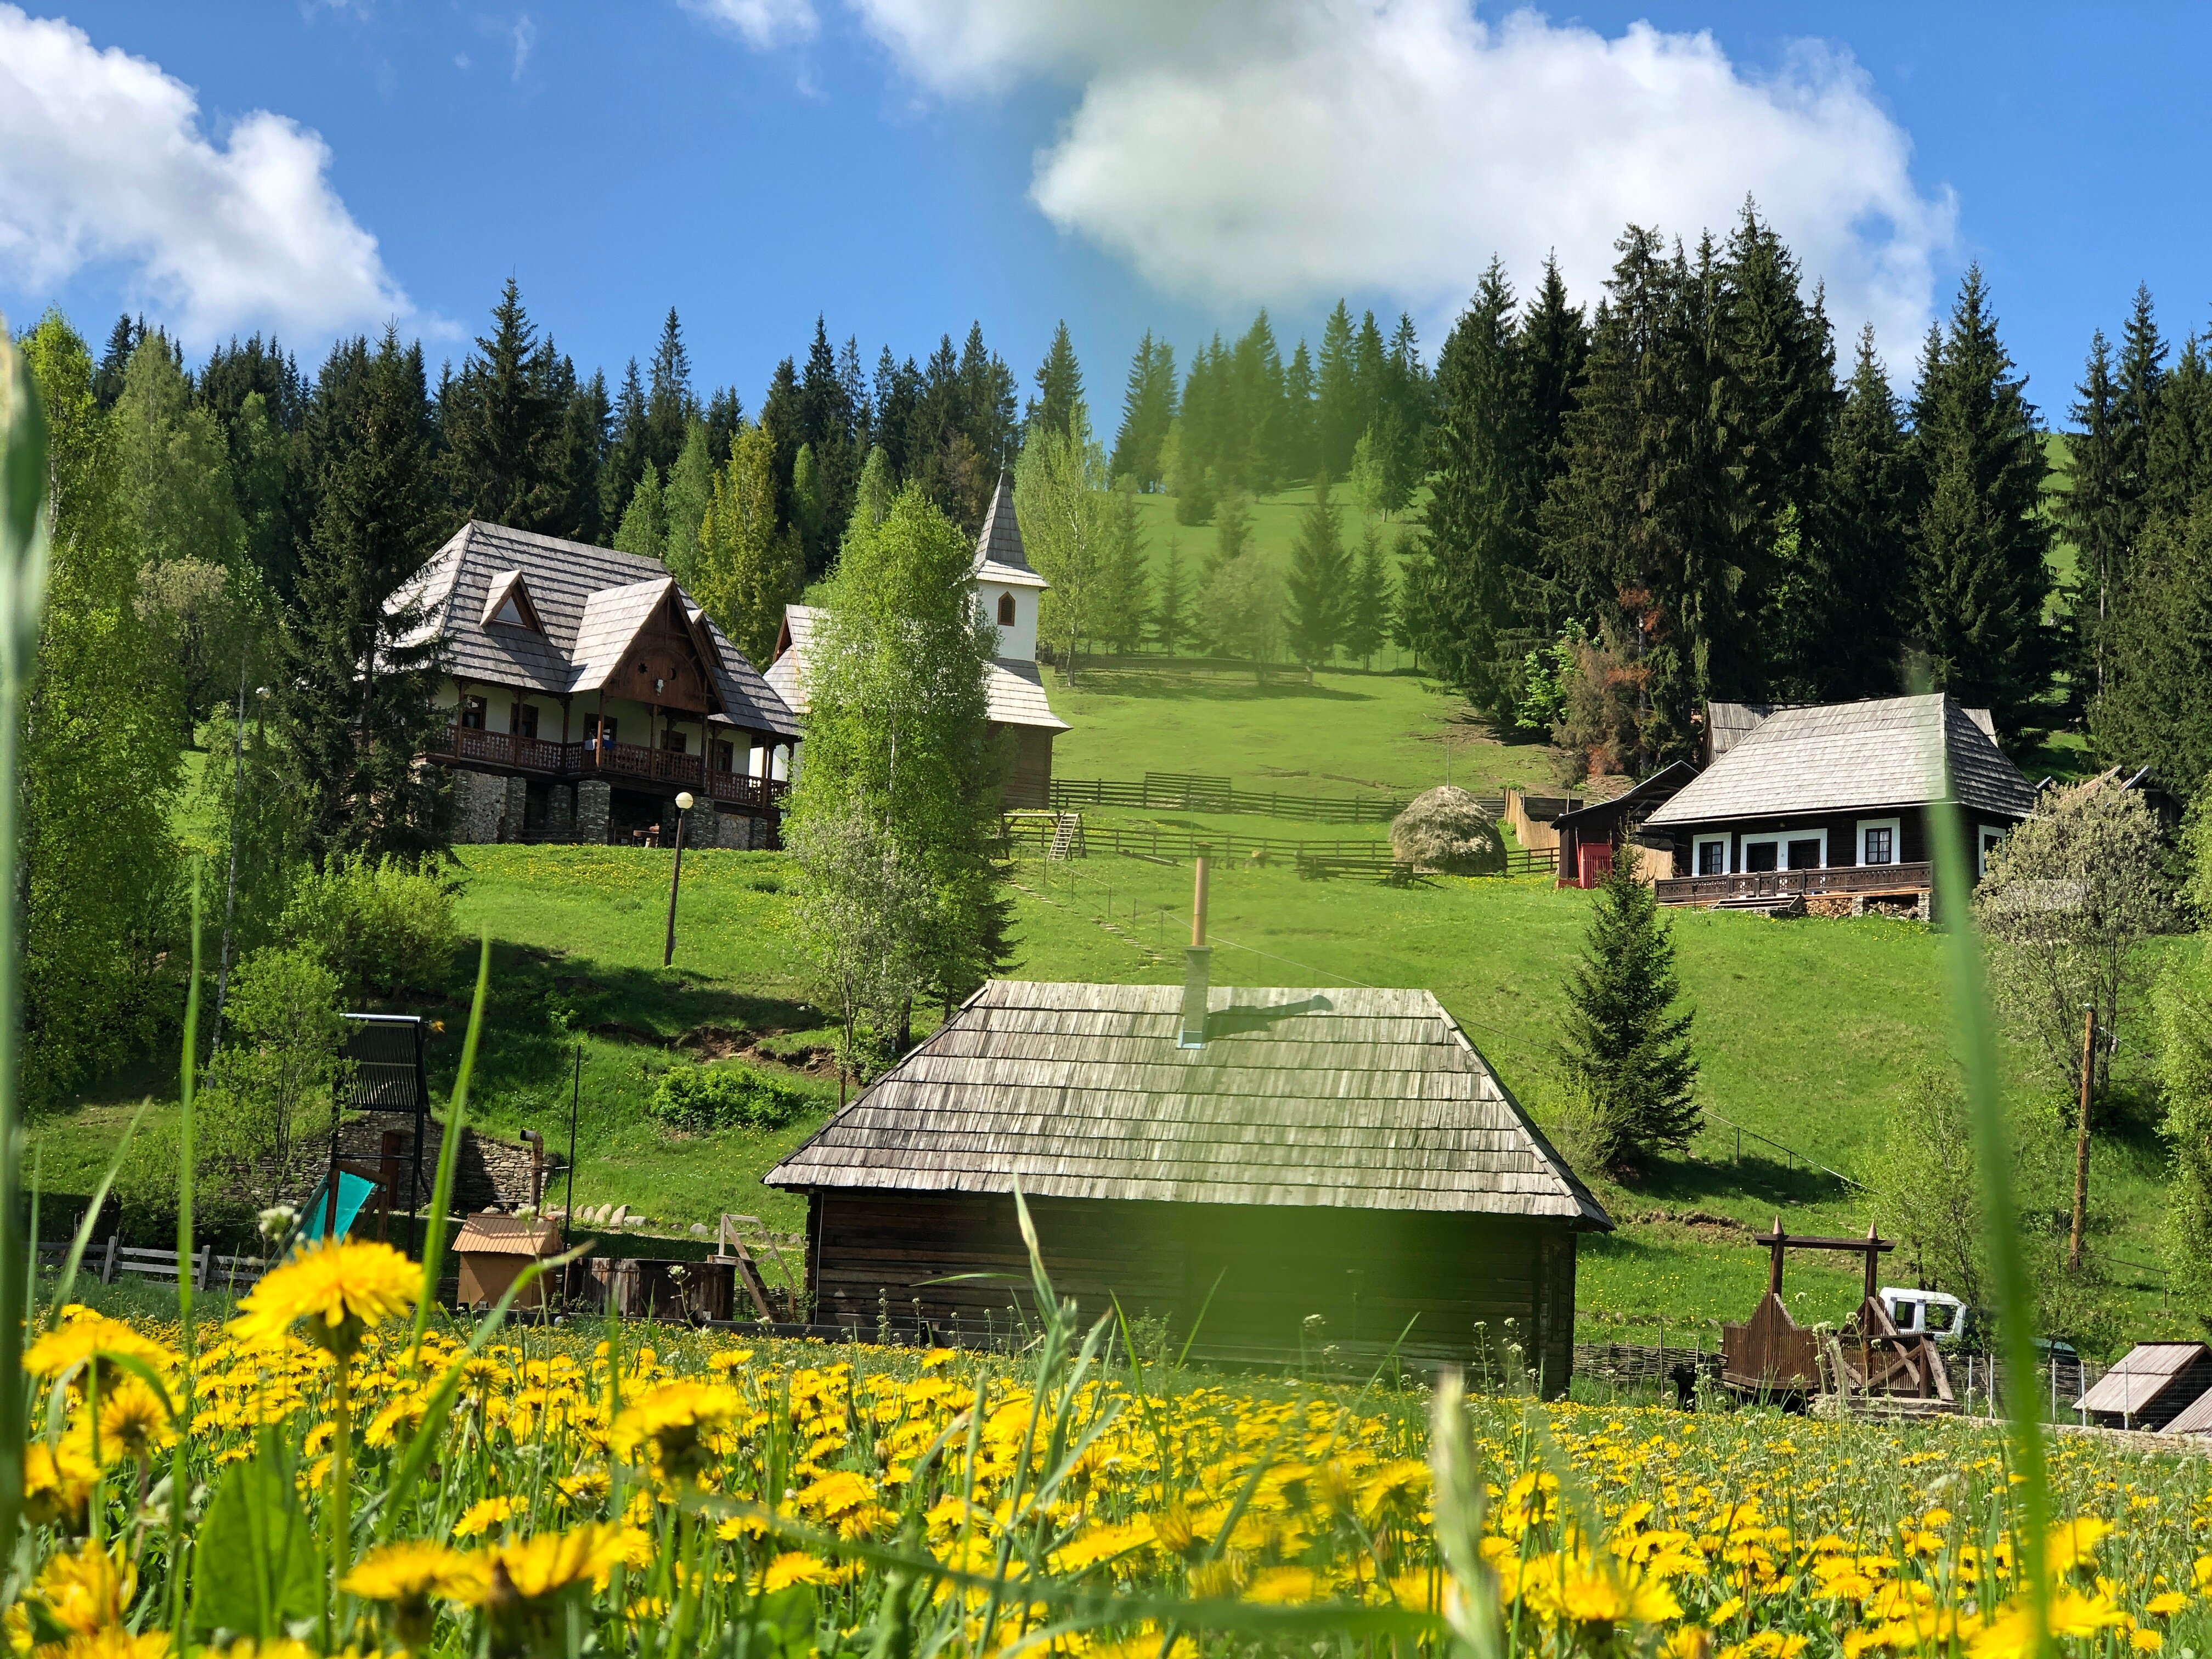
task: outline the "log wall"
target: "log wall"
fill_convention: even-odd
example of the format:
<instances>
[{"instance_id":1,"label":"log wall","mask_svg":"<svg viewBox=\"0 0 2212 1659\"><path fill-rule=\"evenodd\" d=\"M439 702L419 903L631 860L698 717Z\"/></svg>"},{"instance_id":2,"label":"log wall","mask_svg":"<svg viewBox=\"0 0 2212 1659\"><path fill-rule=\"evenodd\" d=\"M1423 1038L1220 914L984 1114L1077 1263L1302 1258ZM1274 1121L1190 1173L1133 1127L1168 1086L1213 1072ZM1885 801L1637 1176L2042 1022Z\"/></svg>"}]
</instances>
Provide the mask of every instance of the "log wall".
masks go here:
<instances>
[{"instance_id":1,"label":"log wall","mask_svg":"<svg viewBox=\"0 0 2212 1659\"><path fill-rule=\"evenodd\" d=\"M1553 1395L1565 1393L1572 1366L1576 1237L1561 1223L1349 1209L1192 1205L1041 1199L1030 1201L1042 1255L1057 1292L1074 1298L1086 1321L1109 1311L1116 1298L1126 1316L1164 1318L1181 1340L1198 1323L1193 1355L1224 1360L1279 1361L1334 1344L1343 1356L1397 1351L1408 1361L1506 1364L1505 1344L1518 1343L1520 1362ZM817 1321L872 1332L880 1316L979 1333L1035 1312L1030 1266L1011 1197L816 1190L809 1194L809 1281Z\"/></svg>"}]
</instances>

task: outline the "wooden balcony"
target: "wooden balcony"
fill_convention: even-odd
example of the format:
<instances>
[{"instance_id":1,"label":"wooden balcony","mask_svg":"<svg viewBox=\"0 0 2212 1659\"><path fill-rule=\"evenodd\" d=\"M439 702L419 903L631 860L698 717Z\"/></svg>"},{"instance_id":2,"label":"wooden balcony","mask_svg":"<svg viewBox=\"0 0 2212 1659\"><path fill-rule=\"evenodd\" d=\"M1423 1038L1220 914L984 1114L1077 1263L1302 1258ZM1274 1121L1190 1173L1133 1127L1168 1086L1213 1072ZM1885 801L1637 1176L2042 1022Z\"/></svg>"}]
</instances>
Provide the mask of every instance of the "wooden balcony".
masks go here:
<instances>
[{"instance_id":1,"label":"wooden balcony","mask_svg":"<svg viewBox=\"0 0 2212 1659\"><path fill-rule=\"evenodd\" d=\"M672 795L678 789L691 789L726 810L757 813L780 811L789 788L786 782L708 768L703 757L626 744L561 743L546 739L459 726L450 728L448 745L432 753L431 759L566 782L597 777L620 787L644 787Z\"/></svg>"},{"instance_id":2,"label":"wooden balcony","mask_svg":"<svg viewBox=\"0 0 2212 1659\"><path fill-rule=\"evenodd\" d=\"M1826 896L1916 896L1933 890L1933 864L1923 862L1735 873L1724 875L1661 878L1655 883L1655 896L1661 904L1699 906L1743 905Z\"/></svg>"}]
</instances>

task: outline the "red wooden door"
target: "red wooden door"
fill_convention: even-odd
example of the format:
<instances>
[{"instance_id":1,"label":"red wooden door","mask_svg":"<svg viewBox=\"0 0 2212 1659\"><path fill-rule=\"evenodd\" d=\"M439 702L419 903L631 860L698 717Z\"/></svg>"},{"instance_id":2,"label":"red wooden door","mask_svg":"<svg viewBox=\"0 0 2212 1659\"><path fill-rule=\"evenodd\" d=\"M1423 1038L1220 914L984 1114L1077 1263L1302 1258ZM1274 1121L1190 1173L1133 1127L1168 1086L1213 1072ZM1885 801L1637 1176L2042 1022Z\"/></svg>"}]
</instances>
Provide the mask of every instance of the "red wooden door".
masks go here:
<instances>
[{"instance_id":1,"label":"red wooden door","mask_svg":"<svg viewBox=\"0 0 2212 1659\"><path fill-rule=\"evenodd\" d=\"M1577 885L1584 889L1594 888L1601 884L1613 866L1613 846L1608 842L1580 843L1577 847Z\"/></svg>"}]
</instances>

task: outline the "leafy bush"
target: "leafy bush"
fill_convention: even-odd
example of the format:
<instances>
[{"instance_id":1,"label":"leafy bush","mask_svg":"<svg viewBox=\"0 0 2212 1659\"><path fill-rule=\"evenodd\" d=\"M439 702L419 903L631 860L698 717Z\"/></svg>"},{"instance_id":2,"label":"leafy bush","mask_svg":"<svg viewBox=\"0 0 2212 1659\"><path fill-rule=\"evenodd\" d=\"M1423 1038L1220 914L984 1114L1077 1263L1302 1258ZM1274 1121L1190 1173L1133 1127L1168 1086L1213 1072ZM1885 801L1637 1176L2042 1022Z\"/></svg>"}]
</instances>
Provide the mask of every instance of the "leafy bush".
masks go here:
<instances>
[{"instance_id":1,"label":"leafy bush","mask_svg":"<svg viewBox=\"0 0 2212 1659\"><path fill-rule=\"evenodd\" d=\"M814 1103L806 1093L774 1077L743 1065L712 1066L680 1066L665 1074L646 1106L649 1115L672 1127L695 1132L734 1127L760 1129L780 1128Z\"/></svg>"},{"instance_id":2,"label":"leafy bush","mask_svg":"<svg viewBox=\"0 0 2212 1659\"><path fill-rule=\"evenodd\" d=\"M323 872L307 874L297 884L285 914L283 931L289 941L317 952L338 979L349 998L396 994L404 989L435 989L446 978L455 943L454 897L448 884L388 857L378 861L356 855L332 858Z\"/></svg>"}]
</instances>

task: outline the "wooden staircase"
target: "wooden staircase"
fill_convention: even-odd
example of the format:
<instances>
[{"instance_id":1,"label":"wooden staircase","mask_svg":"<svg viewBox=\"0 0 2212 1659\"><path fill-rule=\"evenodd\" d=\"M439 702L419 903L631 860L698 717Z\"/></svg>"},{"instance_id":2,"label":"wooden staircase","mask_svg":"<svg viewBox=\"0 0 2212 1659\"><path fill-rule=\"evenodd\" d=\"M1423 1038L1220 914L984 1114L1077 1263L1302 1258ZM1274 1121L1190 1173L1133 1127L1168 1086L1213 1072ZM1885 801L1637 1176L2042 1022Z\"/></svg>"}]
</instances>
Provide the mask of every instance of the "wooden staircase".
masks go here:
<instances>
[{"instance_id":1,"label":"wooden staircase","mask_svg":"<svg viewBox=\"0 0 2212 1659\"><path fill-rule=\"evenodd\" d=\"M1080 813L1070 811L1059 814L1053 840L1048 853L1048 861L1065 861L1072 858L1085 856Z\"/></svg>"}]
</instances>

